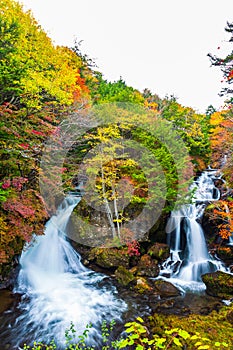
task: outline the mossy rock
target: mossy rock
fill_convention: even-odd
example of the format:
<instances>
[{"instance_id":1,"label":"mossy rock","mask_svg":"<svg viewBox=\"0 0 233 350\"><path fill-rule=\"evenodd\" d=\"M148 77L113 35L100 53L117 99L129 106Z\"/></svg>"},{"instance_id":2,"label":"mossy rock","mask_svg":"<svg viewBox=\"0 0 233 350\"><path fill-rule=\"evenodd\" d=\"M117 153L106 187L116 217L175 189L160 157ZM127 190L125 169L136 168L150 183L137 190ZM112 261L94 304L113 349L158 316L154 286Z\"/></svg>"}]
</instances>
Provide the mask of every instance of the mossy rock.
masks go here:
<instances>
[{"instance_id":1,"label":"mossy rock","mask_svg":"<svg viewBox=\"0 0 233 350\"><path fill-rule=\"evenodd\" d=\"M158 261L153 259L147 254L146 254L142 256L138 264L138 270L137 274L140 276L153 277L157 277L159 274L160 270L158 265Z\"/></svg>"},{"instance_id":2,"label":"mossy rock","mask_svg":"<svg viewBox=\"0 0 233 350\"><path fill-rule=\"evenodd\" d=\"M233 349L232 327L232 323L226 319L226 314L230 311L229 307L224 307L217 312L213 311L207 315L194 314L192 313L186 317L167 313L163 314L160 312L148 317L149 321L146 325L149 330L151 334L157 334L161 337L163 337L165 329L180 328L178 329L186 330L190 335L194 335L197 331L202 338L206 338L210 339L211 343L209 343L209 350L218 349L224 349L228 350ZM226 342L228 345L228 347L220 346L222 347L215 347L214 344L216 342ZM197 347L190 346L185 349L192 350L197 349ZM174 346L174 350L175 349L181 348ZM174 343L171 347L172 350Z\"/></svg>"},{"instance_id":3,"label":"mossy rock","mask_svg":"<svg viewBox=\"0 0 233 350\"><path fill-rule=\"evenodd\" d=\"M158 294L162 297L175 297L180 295L181 293L179 289L175 287L172 283L162 280L157 280L154 282L154 286Z\"/></svg>"},{"instance_id":4,"label":"mossy rock","mask_svg":"<svg viewBox=\"0 0 233 350\"><path fill-rule=\"evenodd\" d=\"M124 267L123 266L119 266L115 272L115 275L117 280L121 285L126 286L135 281L136 283L136 280L133 274L128 270Z\"/></svg>"},{"instance_id":5,"label":"mossy rock","mask_svg":"<svg viewBox=\"0 0 233 350\"><path fill-rule=\"evenodd\" d=\"M129 261L130 257L127 255L127 251L125 249L109 248L93 248L90 252L88 258L89 261L95 261L95 263L99 266L103 268L108 268L115 269L119 267L119 266L123 266L127 268L129 265Z\"/></svg>"},{"instance_id":6,"label":"mossy rock","mask_svg":"<svg viewBox=\"0 0 233 350\"><path fill-rule=\"evenodd\" d=\"M149 282L146 278L142 277L137 277L136 282L136 286L134 288L138 293L142 294L147 293L151 293L153 289Z\"/></svg>"},{"instance_id":7,"label":"mossy rock","mask_svg":"<svg viewBox=\"0 0 233 350\"><path fill-rule=\"evenodd\" d=\"M161 262L166 260L170 255L170 249L168 245L163 243L155 243L154 245L149 248L148 253L151 257L156 259Z\"/></svg>"},{"instance_id":8,"label":"mossy rock","mask_svg":"<svg viewBox=\"0 0 233 350\"><path fill-rule=\"evenodd\" d=\"M224 299L229 299L233 297L233 275L220 271L215 271L217 272L209 273L202 275L202 279L206 286L206 290L207 294Z\"/></svg>"}]
</instances>

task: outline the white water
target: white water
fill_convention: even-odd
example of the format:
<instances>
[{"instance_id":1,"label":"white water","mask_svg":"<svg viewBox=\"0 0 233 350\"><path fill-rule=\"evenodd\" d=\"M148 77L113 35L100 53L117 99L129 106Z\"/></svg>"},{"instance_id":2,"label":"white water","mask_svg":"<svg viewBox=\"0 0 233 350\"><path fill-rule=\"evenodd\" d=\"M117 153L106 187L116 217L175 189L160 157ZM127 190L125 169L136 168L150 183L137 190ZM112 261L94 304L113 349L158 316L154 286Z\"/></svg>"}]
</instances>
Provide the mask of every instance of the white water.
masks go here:
<instances>
[{"instance_id":1,"label":"white water","mask_svg":"<svg viewBox=\"0 0 233 350\"><path fill-rule=\"evenodd\" d=\"M201 290L205 288L205 286L202 282L201 275L209 272L213 272L217 270L227 271L226 270L222 262L216 259L209 254L202 228L198 221L201 219L206 206L210 202L219 199L220 195L219 191L214 185L213 179L215 175L215 171L205 171L193 185L195 191L193 204L183 206L178 210L172 212L166 228L168 235L168 243L170 246L170 256L162 267L161 274L162 277L169 277L169 281L185 289L197 290Z\"/></svg>"},{"instance_id":2,"label":"white water","mask_svg":"<svg viewBox=\"0 0 233 350\"><path fill-rule=\"evenodd\" d=\"M87 324L91 322L93 325L90 335L91 340L94 345L98 344L100 340L99 327L103 320L109 322L113 319L120 320L122 312L126 310L126 304L121 300L117 296L116 290L108 282L106 276L90 271L81 264L79 255L65 239L65 230L70 216L74 208L80 200L80 197L76 197L68 196L61 206L58 209L57 214L50 219L46 226L45 235L36 238L36 242L23 252L20 260L21 268L18 279L18 286L15 291L23 294L22 300L19 306L20 314L15 323L11 325L13 333L15 337L15 344L14 348L18 349L22 341L34 340L48 342L54 339L59 345L60 350L64 344L65 331L70 325L71 321L73 322L78 335L81 335ZM106 277L105 287L98 286Z\"/></svg>"}]
</instances>

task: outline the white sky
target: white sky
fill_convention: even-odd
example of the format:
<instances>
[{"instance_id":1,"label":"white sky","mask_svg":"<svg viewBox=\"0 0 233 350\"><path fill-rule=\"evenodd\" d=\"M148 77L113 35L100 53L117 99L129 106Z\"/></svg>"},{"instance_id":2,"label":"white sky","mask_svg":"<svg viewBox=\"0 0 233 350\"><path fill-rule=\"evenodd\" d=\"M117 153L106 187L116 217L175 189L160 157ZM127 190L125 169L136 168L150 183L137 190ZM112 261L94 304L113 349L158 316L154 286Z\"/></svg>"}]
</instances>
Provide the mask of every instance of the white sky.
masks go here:
<instances>
[{"instance_id":1,"label":"white sky","mask_svg":"<svg viewBox=\"0 0 233 350\"><path fill-rule=\"evenodd\" d=\"M176 96L181 104L192 107L203 113L209 104L213 104L216 109L223 105L223 100L217 96L222 86L222 75L219 68L210 67L210 62L207 56L209 52L224 56L232 50L230 44L226 42L229 37L224 30L227 21L233 21L233 0L68 0L64 1L56 0L21 0L26 9L31 9L35 18L53 40L55 44L61 45L72 46L75 39L83 41L81 48L83 52L94 58L98 66L98 70L103 73L105 78L112 81L117 80L122 76L127 84L142 91L146 87L161 97L172 94Z\"/></svg>"}]
</instances>

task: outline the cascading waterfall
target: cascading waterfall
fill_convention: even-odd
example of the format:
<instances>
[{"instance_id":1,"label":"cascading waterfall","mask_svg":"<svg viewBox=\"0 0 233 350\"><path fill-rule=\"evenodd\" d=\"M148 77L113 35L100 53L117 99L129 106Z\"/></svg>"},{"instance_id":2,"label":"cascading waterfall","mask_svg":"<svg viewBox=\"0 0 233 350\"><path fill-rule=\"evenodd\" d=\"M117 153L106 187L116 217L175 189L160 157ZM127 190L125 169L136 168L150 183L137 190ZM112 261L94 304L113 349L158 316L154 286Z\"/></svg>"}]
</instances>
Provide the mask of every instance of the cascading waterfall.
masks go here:
<instances>
[{"instance_id":1,"label":"cascading waterfall","mask_svg":"<svg viewBox=\"0 0 233 350\"><path fill-rule=\"evenodd\" d=\"M57 213L48 222L43 236L36 237L35 242L25 249L20 260L21 268L18 279L18 285L14 292L23 293L19 307L20 314L10 327L10 340L14 339L14 344L10 343L12 349L19 349L23 342L41 341L48 342L55 338L60 350L65 342L65 331L73 321L78 336L83 333L87 324L93 323L90 333L91 343L97 345L100 341L99 327L103 320L109 322L113 319L120 320L122 312L126 311L126 304L118 298L115 288L108 283L106 276L93 272L82 265L79 254L74 250L65 237L66 226L73 210L82 197L68 196L58 209ZM100 287L101 281L106 278L104 287ZM7 344L7 336L4 336Z\"/></svg>"},{"instance_id":2,"label":"cascading waterfall","mask_svg":"<svg viewBox=\"0 0 233 350\"><path fill-rule=\"evenodd\" d=\"M227 271L226 270L222 262L214 258L209 254L202 228L198 221L203 215L206 205L211 201L218 200L220 196L219 190L215 187L213 179L216 175L216 171L209 170L202 173L202 175L194 182L193 187L195 191L194 198L194 203L182 206L179 210L173 211L167 225L168 243L170 246L170 256L162 266L161 275L163 277L168 277L174 283L188 289L203 289L204 286L201 280L201 275L208 272L213 272L217 270Z\"/></svg>"}]
</instances>

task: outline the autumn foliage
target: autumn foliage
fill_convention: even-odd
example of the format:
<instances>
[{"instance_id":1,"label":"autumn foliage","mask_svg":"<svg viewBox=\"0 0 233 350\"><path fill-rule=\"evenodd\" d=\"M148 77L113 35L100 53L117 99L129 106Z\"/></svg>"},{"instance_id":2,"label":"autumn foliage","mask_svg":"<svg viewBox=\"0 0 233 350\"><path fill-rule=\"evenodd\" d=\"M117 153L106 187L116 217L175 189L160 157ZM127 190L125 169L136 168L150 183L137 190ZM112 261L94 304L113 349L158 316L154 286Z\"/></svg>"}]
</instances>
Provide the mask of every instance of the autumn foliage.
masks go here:
<instances>
[{"instance_id":1,"label":"autumn foliage","mask_svg":"<svg viewBox=\"0 0 233 350\"><path fill-rule=\"evenodd\" d=\"M38 178L40 171L40 159L46 138L56 131L57 126L69 111L68 106L77 104L89 99L89 90L85 83L85 77L81 77L80 71L84 65L82 59L72 50L66 47L54 46L51 40L35 20L30 12L24 12L22 6L14 0L1 0L0 21L0 143L0 205L0 263L5 263L21 252L24 242L31 240L33 234L42 234L45 221L48 217L42 199L39 194L38 183Z\"/></svg>"},{"instance_id":2,"label":"autumn foliage","mask_svg":"<svg viewBox=\"0 0 233 350\"><path fill-rule=\"evenodd\" d=\"M20 4L13 0L1 0L0 16L0 169L0 263L11 262L14 256L20 253L25 242L31 241L33 234L43 234L44 223L49 217L39 192L38 179L42 171L40 164L46 139L59 134L59 123L84 105L106 105L118 102L130 103L144 108L152 129L159 127L161 121L168 121L167 127L168 137L174 129L189 151L190 159L181 159L179 165L175 164L173 158L164 145L149 133L137 128L130 128L130 120L127 120L127 127L112 125L107 131L107 138L111 140L113 132L123 133L142 145L153 153L161 165L166 178L167 194L165 210L170 211L176 198L178 178L177 171L185 168L186 163L191 159L197 170L205 169L212 156L214 166L219 165L224 155L228 156L224 169L225 175L229 183L233 185L232 135L233 127L233 120L231 107L227 111L211 113L211 115L199 114L191 108L182 106L174 97L160 98L146 89L142 93L125 83L122 78L114 82L108 82L100 72L95 71L93 62L86 55L82 55L77 44L72 48L56 46L29 12L25 12ZM103 164L103 172L107 173L105 193L108 200L114 202L118 195L112 196L111 188L117 188L119 178L118 167L121 171L121 181L127 188L134 185L133 205L143 206L147 195L145 176L136 164L131 165L123 159L120 163L107 161ZM81 147L73 150L61 170L64 183L67 188L72 185L72 177L75 173L78 160L93 147L104 140L96 139L96 130L82 139ZM219 220L220 235L225 239L232 230L233 203L227 199L218 203L213 212L213 217ZM231 62L228 56L223 62L216 61L224 70L226 81L231 84L233 76L232 66L226 69L226 64ZM127 243L129 255L138 255L140 247L136 241ZM48 185L52 187L60 174L54 165L54 177ZM112 221L117 227L126 218L118 216ZM149 165L146 169L152 177L156 175L156 170ZM187 171L185 178L193 176L191 167ZM103 188L103 183L99 175L99 187ZM172 135L168 142L173 144ZM182 184L186 190L187 184ZM129 214L132 208L128 206Z\"/></svg>"}]
</instances>

